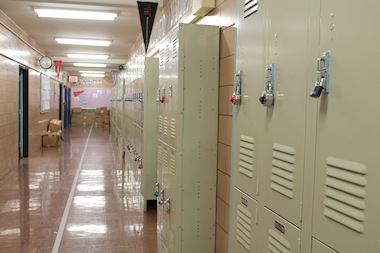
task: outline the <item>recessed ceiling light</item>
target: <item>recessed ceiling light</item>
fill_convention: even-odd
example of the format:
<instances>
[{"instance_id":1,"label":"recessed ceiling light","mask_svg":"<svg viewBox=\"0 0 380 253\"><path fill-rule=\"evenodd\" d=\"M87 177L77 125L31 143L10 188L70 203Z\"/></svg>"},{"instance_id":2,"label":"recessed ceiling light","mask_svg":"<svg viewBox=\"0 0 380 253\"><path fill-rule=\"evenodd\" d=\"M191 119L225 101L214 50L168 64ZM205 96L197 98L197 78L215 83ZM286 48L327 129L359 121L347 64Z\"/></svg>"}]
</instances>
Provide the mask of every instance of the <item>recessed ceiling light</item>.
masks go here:
<instances>
[{"instance_id":1,"label":"recessed ceiling light","mask_svg":"<svg viewBox=\"0 0 380 253\"><path fill-rule=\"evenodd\" d=\"M85 63L74 63L72 64L76 67L96 67L103 68L107 66L107 64L101 64Z\"/></svg>"},{"instance_id":2,"label":"recessed ceiling light","mask_svg":"<svg viewBox=\"0 0 380 253\"><path fill-rule=\"evenodd\" d=\"M111 42L112 41L97 40L79 39L58 38L57 38L54 39L60 44L66 44L79 45L98 46L110 46Z\"/></svg>"},{"instance_id":3,"label":"recessed ceiling light","mask_svg":"<svg viewBox=\"0 0 380 253\"><path fill-rule=\"evenodd\" d=\"M99 74L103 74L106 72L104 71L89 71L83 70L81 71L77 71L80 73L88 73Z\"/></svg>"},{"instance_id":4,"label":"recessed ceiling light","mask_svg":"<svg viewBox=\"0 0 380 253\"><path fill-rule=\"evenodd\" d=\"M117 13L99 12L87 11L69 10L47 9L34 9L34 10L40 18L41 17L54 18L75 19L99 20L113 20L117 17Z\"/></svg>"},{"instance_id":5,"label":"recessed ceiling light","mask_svg":"<svg viewBox=\"0 0 380 253\"><path fill-rule=\"evenodd\" d=\"M105 77L105 75L103 74L81 74L82 77Z\"/></svg>"},{"instance_id":6,"label":"recessed ceiling light","mask_svg":"<svg viewBox=\"0 0 380 253\"><path fill-rule=\"evenodd\" d=\"M109 56L107 55L99 55L83 54L67 54L68 57L71 58L89 59L108 59Z\"/></svg>"}]
</instances>

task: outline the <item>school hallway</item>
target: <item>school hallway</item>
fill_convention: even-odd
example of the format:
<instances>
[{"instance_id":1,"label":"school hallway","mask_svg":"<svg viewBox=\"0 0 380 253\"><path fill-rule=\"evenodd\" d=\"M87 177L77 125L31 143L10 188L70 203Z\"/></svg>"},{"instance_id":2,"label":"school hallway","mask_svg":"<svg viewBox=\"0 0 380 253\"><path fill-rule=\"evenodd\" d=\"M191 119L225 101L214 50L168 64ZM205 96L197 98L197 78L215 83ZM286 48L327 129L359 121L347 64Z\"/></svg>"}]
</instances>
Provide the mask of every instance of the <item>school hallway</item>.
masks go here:
<instances>
[{"instance_id":1,"label":"school hallway","mask_svg":"<svg viewBox=\"0 0 380 253\"><path fill-rule=\"evenodd\" d=\"M155 209L144 213L143 201L137 177L132 171L128 171L107 127L91 125L74 125L65 129L63 143L61 140L58 147L43 147L19 161L19 167L14 169L0 181L0 253L19 253L24 252L43 253L47 252L72 253L91 253L95 252L108 253L126 252L131 253L157 253L156 240L157 242L156 213Z\"/></svg>"}]
</instances>

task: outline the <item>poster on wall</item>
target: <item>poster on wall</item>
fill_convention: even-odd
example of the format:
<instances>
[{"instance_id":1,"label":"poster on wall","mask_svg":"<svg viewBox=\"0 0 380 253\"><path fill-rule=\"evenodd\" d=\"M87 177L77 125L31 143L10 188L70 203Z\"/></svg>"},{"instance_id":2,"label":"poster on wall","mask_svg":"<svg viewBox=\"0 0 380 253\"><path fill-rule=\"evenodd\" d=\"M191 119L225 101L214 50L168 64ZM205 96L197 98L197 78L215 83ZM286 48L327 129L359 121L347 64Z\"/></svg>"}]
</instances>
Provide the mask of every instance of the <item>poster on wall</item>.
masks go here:
<instances>
[{"instance_id":1,"label":"poster on wall","mask_svg":"<svg viewBox=\"0 0 380 253\"><path fill-rule=\"evenodd\" d=\"M72 107L89 108L107 107L110 108L111 90L95 89L94 89L73 88L72 91Z\"/></svg>"}]
</instances>

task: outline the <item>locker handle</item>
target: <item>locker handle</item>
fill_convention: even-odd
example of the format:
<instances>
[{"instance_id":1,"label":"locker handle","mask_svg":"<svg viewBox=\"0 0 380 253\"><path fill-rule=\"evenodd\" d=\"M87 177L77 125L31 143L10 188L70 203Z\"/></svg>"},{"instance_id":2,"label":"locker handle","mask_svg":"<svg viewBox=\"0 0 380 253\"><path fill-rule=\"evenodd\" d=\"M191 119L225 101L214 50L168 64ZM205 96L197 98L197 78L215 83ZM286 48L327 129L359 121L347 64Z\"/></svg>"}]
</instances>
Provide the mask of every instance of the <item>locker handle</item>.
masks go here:
<instances>
[{"instance_id":1,"label":"locker handle","mask_svg":"<svg viewBox=\"0 0 380 253\"><path fill-rule=\"evenodd\" d=\"M317 59L317 72L316 79L317 79L310 93L309 92L309 96L314 98L318 98L320 97L322 93L327 94L329 93L329 89L330 63L330 51L326 51L328 52L324 52L322 57Z\"/></svg>"},{"instance_id":2,"label":"locker handle","mask_svg":"<svg viewBox=\"0 0 380 253\"><path fill-rule=\"evenodd\" d=\"M237 105L241 103L241 84L242 86L241 79L241 71L239 71L239 72L235 74L234 79L234 91L232 95L229 100L232 104Z\"/></svg>"},{"instance_id":3,"label":"locker handle","mask_svg":"<svg viewBox=\"0 0 380 253\"><path fill-rule=\"evenodd\" d=\"M269 66L271 67L266 68L266 81L264 86L264 90L261 95L259 99L260 102L263 106L268 107L272 106L274 102L274 91L275 71L275 64L273 63Z\"/></svg>"}]
</instances>

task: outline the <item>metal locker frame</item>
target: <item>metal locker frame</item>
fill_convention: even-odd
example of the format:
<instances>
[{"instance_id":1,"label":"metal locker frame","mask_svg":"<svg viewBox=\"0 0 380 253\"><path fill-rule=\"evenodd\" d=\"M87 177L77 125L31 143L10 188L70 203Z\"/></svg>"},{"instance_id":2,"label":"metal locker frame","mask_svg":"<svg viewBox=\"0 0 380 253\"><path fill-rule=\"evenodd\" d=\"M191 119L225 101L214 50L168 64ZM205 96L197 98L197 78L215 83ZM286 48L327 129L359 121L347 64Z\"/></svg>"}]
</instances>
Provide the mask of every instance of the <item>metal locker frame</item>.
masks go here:
<instances>
[{"instance_id":1,"label":"metal locker frame","mask_svg":"<svg viewBox=\"0 0 380 253\"><path fill-rule=\"evenodd\" d=\"M231 248L233 248L235 253L250 253L257 252L257 239L259 231L258 230L258 205L257 201L253 199L243 192L236 188L235 188L233 193L234 195L232 204L233 208L232 207L233 217L236 217L236 219L230 222L231 230Z\"/></svg>"},{"instance_id":2,"label":"metal locker frame","mask_svg":"<svg viewBox=\"0 0 380 253\"><path fill-rule=\"evenodd\" d=\"M311 253L337 253L337 252L333 250L319 241L314 238L313 237L312 244L312 249Z\"/></svg>"},{"instance_id":3,"label":"metal locker frame","mask_svg":"<svg viewBox=\"0 0 380 253\"><path fill-rule=\"evenodd\" d=\"M300 238L301 236L301 230L269 209L265 208L259 211L260 221L259 220L260 226L260 231L258 240L262 243L258 245L258 252L267 252L290 253L296 253L300 252L301 242Z\"/></svg>"},{"instance_id":4,"label":"metal locker frame","mask_svg":"<svg viewBox=\"0 0 380 253\"><path fill-rule=\"evenodd\" d=\"M370 1L362 5L351 5L344 1L317 1L320 16L316 15L315 19L320 24L318 41L320 46L313 51L315 58L314 69L317 73L316 59L329 56L327 69L329 84L329 92L316 99L317 105L315 175L313 225L312 233L314 237L338 252L352 253L357 252L380 252L380 219L379 182L380 174L378 158L378 142L377 133L380 128L380 121L378 115L379 100L367 95L367 91L372 94L378 94L380 90L379 86L373 84L373 73L379 72L377 59L380 54L380 37L377 24L379 20L380 2L376 1ZM310 87L316 82L315 77ZM350 13L355 13L354 19ZM364 30L362 24L367 24Z\"/></svg>"},{"instance_id":5,"label":"metal locker frame","mask_svg":"<svg viewBox=\"0 0 380 253\"><path fill-rule=\"evenodd\" d=\"M159 142L162 147L166 146L161 153L162 157L157 158L161 161L158 174L162 177L163 183L159 182L160 190L164 190L164 202L158 206L159 217L163 219L158 221L160 227L167 221L168 232L162 231L158 233L167 238L159 237L159 253L213 252L215 245L215 224L217 149L217 138L218 104L219 27L189 24L179 24L164 40L162 44L164 48L163 54L160 51L160 77L159 84L161 95L165 97L163 103L159 101L159 130L163 130L159 135Z\"/></svg>"}]
</instances>

